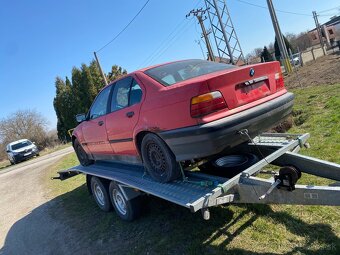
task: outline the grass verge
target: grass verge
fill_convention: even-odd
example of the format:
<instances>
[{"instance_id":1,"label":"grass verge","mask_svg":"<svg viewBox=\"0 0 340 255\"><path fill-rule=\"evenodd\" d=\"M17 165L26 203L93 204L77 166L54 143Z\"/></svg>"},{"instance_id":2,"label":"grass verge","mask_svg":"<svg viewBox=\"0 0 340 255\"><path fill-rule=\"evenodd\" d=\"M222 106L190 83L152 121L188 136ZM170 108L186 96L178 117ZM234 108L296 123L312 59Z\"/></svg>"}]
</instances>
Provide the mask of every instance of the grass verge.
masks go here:
<instances>
[{"instance_id":1,"label":"grass verge","mask_svg":"<svg viewBox=\"0 0 340 255\"><path fill-rule=\"evenodd\" d=\"M87 193L84 176L77 176L63 182L55 181L46 181L51 195L56 202L50 211L54 218L68 224L75 233L72 240L76 242L90 253L145 254L291 254L340 254L340 207L314 206L248 205L233 205L216 207L211 210L212 217L211 221L204 221L199 213L191 214L188 210L162 200L152 197L145 199L145 211L143 217L131 223L122 222L114 213L104 213L97 208L93 200ZM296 97L293 120L295 125L289 132L296 133L311 132L311 149L301 151L305 154L336 162L340 161L339 138L340 100L338 96L340 92L340 85L333 85L307 88L294 90ZM69 167L77 163L76 156L72 154L67 156L51 169L47 178L55 174L58 170ZM313 178L309 175L304 175L303 182L318 183L326 183L322 180Z\"/></svg>"}]
</instances>

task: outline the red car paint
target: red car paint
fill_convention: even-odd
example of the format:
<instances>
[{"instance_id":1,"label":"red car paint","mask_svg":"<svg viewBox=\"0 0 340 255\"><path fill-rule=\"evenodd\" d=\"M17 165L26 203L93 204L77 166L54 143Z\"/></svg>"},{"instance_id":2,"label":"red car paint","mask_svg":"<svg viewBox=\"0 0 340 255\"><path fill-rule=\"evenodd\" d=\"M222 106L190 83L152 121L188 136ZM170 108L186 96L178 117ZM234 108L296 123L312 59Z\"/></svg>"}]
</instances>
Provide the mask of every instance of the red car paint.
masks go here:
<instances>
[{"instance_id":1,"label":"red car paint","mask_svg":"<svg viewBox=\"0 0 340 255\"><path fill-rule=\"evenodd\" d=\"M92 159L100 159L111 158L131 162L139 159L138 138L144 132L152 132L157 134L164 131L174 130L186 127L190 127L212 122L238 113L269 101L282 95L287 92L285 88L277 88L275 77L281 73L279 62L272 62L233 68L215 72L178 82L170 86L164 86L144 72L152 68L147 68L133 72L113 82L107 86L112 86L118 81L128 77L135 79L142 91L142 97L139 103L133 105L81 123L76 128L73 133L73 139L78 139L86 152ZM228 107L198 118L193 118L190 111L192 98L213 91L220 91ZM256 70L254 77L249 74L250 69ZM127 117L132 111L134 116ZM255 78L262 81L254 82ZM248 82L253 81L253 85Z\"/></svg>"}]
</instances>

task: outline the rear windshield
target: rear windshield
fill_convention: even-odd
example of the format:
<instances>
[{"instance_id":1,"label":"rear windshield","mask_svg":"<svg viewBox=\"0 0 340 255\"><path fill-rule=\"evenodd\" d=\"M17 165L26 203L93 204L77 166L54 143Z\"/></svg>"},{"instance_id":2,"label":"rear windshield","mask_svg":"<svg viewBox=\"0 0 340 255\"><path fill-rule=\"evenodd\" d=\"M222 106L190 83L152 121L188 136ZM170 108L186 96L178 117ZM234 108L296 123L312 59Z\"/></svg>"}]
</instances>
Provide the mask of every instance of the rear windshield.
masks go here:
<instances>
[{"instance_id":1,"label":"rear windshield","mask_svg":"<svg viewBox=\"0 0 340 255\"><path fill-rule=\"evenodd\" d=\"M229 69L236 68L235 66L227 64L208 61L202 60L185 60L187 61L182 61L168 64L146 70L145 73L165 86L169 86L177 83L183 81L196 77L211 73L218 71Z\"/></svg>"},{"instance_id":2,"label":"rear windshield","mask_svg":"<svg viewBox=\"0 0 340 255\"><path fill-rule=\"evenodd\" d=\"M32 144L30 141L25 141L11 145L12 150L15 150L20 149L24 147L28 146Z\"/></svg>"}]
</instances>

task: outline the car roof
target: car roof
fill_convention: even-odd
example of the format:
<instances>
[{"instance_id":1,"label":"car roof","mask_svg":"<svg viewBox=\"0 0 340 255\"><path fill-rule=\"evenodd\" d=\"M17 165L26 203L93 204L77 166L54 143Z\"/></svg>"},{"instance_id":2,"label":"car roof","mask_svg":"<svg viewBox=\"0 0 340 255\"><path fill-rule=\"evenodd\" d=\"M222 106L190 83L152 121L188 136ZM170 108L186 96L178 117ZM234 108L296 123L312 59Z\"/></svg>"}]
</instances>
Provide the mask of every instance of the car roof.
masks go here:
<instances>
[{"instance_id":1,"label":"car roof","mask_svg":"<svg viewBox=\"0 0 340 255\"><path fill-rule=\"evenodd\" d=\"M16 141L15 141L8 144L9 145L11 146L12 145L26 141L30 141L27 139L21 139Z\"/></svg>"}]
</instances>

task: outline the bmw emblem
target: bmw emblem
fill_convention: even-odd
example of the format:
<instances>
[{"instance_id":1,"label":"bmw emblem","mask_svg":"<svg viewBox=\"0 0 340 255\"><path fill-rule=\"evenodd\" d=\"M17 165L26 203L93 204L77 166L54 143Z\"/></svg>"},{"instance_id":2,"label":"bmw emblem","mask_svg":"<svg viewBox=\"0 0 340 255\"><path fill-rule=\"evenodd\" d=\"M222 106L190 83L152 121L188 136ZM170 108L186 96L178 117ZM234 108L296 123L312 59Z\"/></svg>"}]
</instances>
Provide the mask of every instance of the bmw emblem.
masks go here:
<instances>
[{"instance_id":1,"label":"bmw emblem","mask_svg":"<svg viewBox=\"0 0 340 255\"><path fill-rule=\"evenodd\" d=\"M251 67L249 74L251 75L249 76L254 76L255 72L256 71L252 68Z\"/></svg>"}]
</instances>

